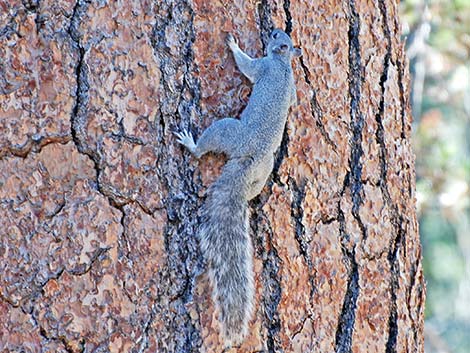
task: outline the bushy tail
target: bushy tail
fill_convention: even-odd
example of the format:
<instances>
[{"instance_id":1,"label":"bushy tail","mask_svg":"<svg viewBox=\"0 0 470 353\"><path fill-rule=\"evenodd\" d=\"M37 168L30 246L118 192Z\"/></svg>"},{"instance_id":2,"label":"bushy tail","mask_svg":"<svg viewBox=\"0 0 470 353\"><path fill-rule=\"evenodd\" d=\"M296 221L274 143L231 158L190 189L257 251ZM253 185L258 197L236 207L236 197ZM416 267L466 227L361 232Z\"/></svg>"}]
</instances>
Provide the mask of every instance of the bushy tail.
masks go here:
<instances>
[{"instance_id":1,"label":"bushy tail","mask_svg":"<svg viewBox=\"0 0 470 353\"><path fill-rule=\"evenodd\" d=\"M249 161L229 160L225 166L221 176L209 187L203 210L203 218L200 233L201 250L209 268L209 274L213 289L213 299L220 312L220 319L227 346L237 345L241 343L247 332L249 322L252 315L254 297L253 252L249 229L248 207L246 199L247 177L250 165Z\"/></svg>"}]
</instances>

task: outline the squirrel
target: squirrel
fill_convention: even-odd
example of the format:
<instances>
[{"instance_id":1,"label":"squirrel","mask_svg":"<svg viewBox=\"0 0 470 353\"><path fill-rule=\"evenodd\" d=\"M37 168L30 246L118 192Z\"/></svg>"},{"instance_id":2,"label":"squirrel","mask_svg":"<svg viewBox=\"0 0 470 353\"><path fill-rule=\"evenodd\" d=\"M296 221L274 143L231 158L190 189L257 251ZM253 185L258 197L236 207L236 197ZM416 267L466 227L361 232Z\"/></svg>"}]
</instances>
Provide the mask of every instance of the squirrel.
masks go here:
<instances>
[{"instance_id":1,"label":"squirrel","mask_svg":"<svg viewBox=\"0 0 470 353\"><path fill-rule=\"evenodd\" d=\"M249 232L248 201L257 196L262 190L274 167L274 154L280 145L287 118L289 108L297 102L296 90L291 62L293 58L301 55L301 49L294 48L290 38L283 30L275 29L270 35L267 47L267 56L261 58L253 59L241 50L232 34L228 35L226 41L232 52L238 68L254 85L247 105L241 115L240 119L226 118L216 121L206 129L196 144L191 133L183 129L175 133L178 142L186 147L198 159L207 152L223 153L229 158L220 176L208 189L205 202L202 207L202 220L199 230L200 249L209 271L209 278L213 288L212 298L219 310L225 345L228 347L240 345L247 333L248 325L253 313L254 302L253 248Z\"/></svg>"}]
</instances>

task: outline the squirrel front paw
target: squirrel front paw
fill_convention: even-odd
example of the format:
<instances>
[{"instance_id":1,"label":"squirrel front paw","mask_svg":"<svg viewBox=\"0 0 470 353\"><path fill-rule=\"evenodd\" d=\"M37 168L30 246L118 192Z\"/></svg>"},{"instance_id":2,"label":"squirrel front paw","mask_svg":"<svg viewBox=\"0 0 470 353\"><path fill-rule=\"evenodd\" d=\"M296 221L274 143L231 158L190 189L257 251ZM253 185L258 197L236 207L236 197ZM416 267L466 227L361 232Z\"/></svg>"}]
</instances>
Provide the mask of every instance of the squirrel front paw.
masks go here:
<instances>
[{"instance_id":1,"label":"squirrel front paw","mask_svg":"<svg viewBox=\"0 0 470 353\"><path fill-rule=\"evenodd\" d=\"M238 45L233 34L229 33L226 38L226 42L230 49L234 50Z\"/></svg>"},{"instance_id":2,"label":"squirrel front paw","mask_svg":"<svg viewBox=\"0 0 470 353\"><path fill-rule=\"evenodd\" d=\"M184 129L181 130L173 133L178 138L177 142L183 145L187 148L188 148L193 154L196 149L196 145L194 141L194 139L191 133L191 132L188 131Z\"/></svg>"}]
</instances>

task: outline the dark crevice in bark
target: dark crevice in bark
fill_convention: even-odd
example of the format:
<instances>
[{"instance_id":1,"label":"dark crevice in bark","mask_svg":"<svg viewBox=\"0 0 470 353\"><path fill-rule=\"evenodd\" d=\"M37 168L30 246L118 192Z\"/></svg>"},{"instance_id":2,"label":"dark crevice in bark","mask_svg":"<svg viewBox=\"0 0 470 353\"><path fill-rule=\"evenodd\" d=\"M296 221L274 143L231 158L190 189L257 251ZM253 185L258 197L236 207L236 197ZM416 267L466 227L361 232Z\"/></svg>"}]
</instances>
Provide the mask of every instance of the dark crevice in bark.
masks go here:
<instances>
[{"instance_id":1,"label":"dark crevice in bark","mask_svg":"<svg viewBox=\"0 0 470 353\"><path fill-rule=\"evenodd\" d=\"M69 353L74 353L76 352L72 349L64 336L56 337L52 337L48 336L48 334L45 328L43 327L37 322L36 318L32 317L32 320L34 323L38 328L39 334L43 339L44 341L48 342L52 341L60 343L65 351ZM84 341L83 343L80 352L84 352Z\"/></svg>"},{"instance_id":2,"label":"dark crevice in bark","mask_svg":"<svg viewBox=\"0 0 470 353\"><path fill-rule=\"evenodd\" d=\"M403 84L404 78L404 68L402 62L399 60L397 60L398 78L398 83L400 98L400 112L402 129L401 130L401 137L402 139L406 139L407 135L407 127L405 119L406 106L405 93Z\"/></svg>"},{"instance_id":3,"label":"dark crevice in bark","mask_svg":"<svg viewBox=\"0 0 470 353\"><path fill-rule=\"evenodd\" d=\"M349 18L349 85L351 128L353 133L351 141L351 154L349 160L349 172L344 181L342 195L344 195L346 188L350 188L353 203L352 214L361 230L364 239L366 235L366 230L359 215L359 209L363 201L362 164L361 158L363 154L362 145L362 132L364 124L364 119L360 109L361 89L363 78L363 72L361 61L359 36L360 30L360 17L355 8L355 0L349 0L350 9ZM338 205L338 219L340 226L340 239L342 247L342 251L348 270L348 276L347 287L340 316L339 317L335 340L335 353L352 352L352 336L355 323L357 304L357 300L360 294L358 265L355 256L355 248L351 249L349 243L350 239L346 231L345 216L339 203Z\"/></svg>"},{"instance_id":4,"label":"dark crevice in bark","mask_svg":"<svg viewBox=\"0 0 470 353\"><path fill-rule=\"evenodd\" d=\"M398 71L398 83L400 98L400 110L402 126L401 134L401 138L405 139L410 136L410 130L411 126L407 126L406 121L406 109L408 102L408 91L406 93L403 85L404 79L408 77L405 73L406 64L405 63L405 48L404 48L398 52L401 54L398 58L396 63ZM394 25L395 31L395 38L400 38L401 33L396 33L401 27L400 16L393 16ZM390 41L392 38L390 34Z\"/></svg>"},{"instance_id":5,"label":"dark crevice in bark","mask_svg":"<svg viewBox=\"0 0 470 353\"><path fill-rule=\"evenodd\" d=\"M263 274L264 282L263 305L265 313L265 320L267 331L267 347L269 352L282 352L282 347L279 335L281 327L280 316L278 310L278 306L281 299L281 280L279 274L279 269L281 260L277 252L272 243L272 231L269 230L270 234L268 235L270 244L270 248L266 254L266 258L263 262Z\"/></svg>"},{"instance_id":6,"label":"dark crevice in bark","mask_svg":"<svg viewBox=\"0 0 470 353\"><path fill-rule=\"evenodd\" d=\"M350 104L351 126L353 135L351 142L351 154L349 160L350 171L347 179L348 185L351 189L351 195L353 203L352 209L352 213L361 231L363 241L367 240L367 230L359 214L359 210L363 202L363 188L362 171L363 163L361 159L363 155L362 142L362 134L364 126L364 118L360 109L361 89L363 78L360 54L359 37L359 18L356 12L357 18L354 16L351 25L352 26L349 32L350 36L350 47L349 52L350 66L350 79L349 92L351 99ZM355 12L353 9L353 15Z\"/></svg>"},{"instance_id":7,"label":"dark crevice in bark","mask_svg":"<svg viewBox=\"0 0 470 353\"><path fill-rule=\"evenodd\" d=\"M262 45L263 53L265 53L270 34L274 28L274 25L272 19L271 13L271 9L267 0L261 0L258 4L258 10L260 34Z\"/></svg>"},{"instance_id":8,"label":"dark crevice in bark","mask_svg":"<svg viewBox=\"0 0 470 353\"><path fill-rule=\"evenodd\" d=\"M279 185L283 185L283 183L280 178L279 170L285 157L288 156L288 151L289 137L287 129L287 125L284 128L281 144L278 150L275 154L274 165L272 175L272 179L275 183ZM272 185L271 183L270 187L272 190Z\"/></svg>"},{"instance_id":9,"label":"dark crevice in bark","mask_svg":"<svg viewBox=\"0 0 470 353\"><path fill-rule=\"evenodd\" d=\"M388 339L386 345L386 353L390 353L397 352L398 325L397 306L397 293L399 289L399 285L400 265L397 257L399 248L402 247L405 237L405 232L399 223L396 227L398 226L399 228L395 241L388 254L387 258L391 267L391 306L388 321ZM400 217L399 222L404 220ZM417 329L412 328L414 332Z\"/></svg>"},{"instance_id":10,"label":"dark crevice in bark","mask_svg":"<svg viewBox=\"0 0 470 353\"><path fill-rule=\"evenodd\" d=\"M193 302L193 293L196 283L196 276L202 272L203 264L196 237L198 226L198 210L201 203L197 195L199 186L193 184L194 176L194 160L187 152L183 151L183 158L175 157L176 144L170 131L189 126L190 117L200 117L200 84L193 73L199 71L194 62L193 44L195 39L193 24L194 13L189 2L157 1L156 5L155 22L150 38L154 55L159 63L161 75L160 88L162 95L156 123L160 153L169 157L161 158L157 163L155 172L161 176L168 193L164 202L168 218L164 232L164 240L167 262L160 274L158 297L169 297L171 302L164 307L158 304L159 299L153 301L154 313L147 325L148 329L144 333L144 342L154 335L161 344L168 347L169 351L182 352L192 352L201 350L202 340L199 331L188 310L188 304ZM167 27L173 27L179 35L179 53L173 54L167 44L166 31ZM152 323L155 318L162 320L169 332L180 332L180 335L170 337L164 333L152 333ZM169 88L169 82L180 83L175 87ZM179 72L183 72L183 78L178 77ZM145 348L145 343L139 351Z\"/></svg>"},{"instance_id":11,"label":"dark crevice in bark","mask_svg":"<svg viewBox=\"0 0 470 353\"><path fill-rule=\"evenodd\" d=\"M78 53L78 58L75 70L76 72L76 80L77 86L75 96L75 104L72 111L71 118L71 131L72 139L79 152L89 157L93 163L96 175L96 187L99 192L108 199L108 203L115 208L134 200L130 200L122 195L110 185L103 185L101 182L101 176L103 165L103 161L98 151L88 145L86 128L90 85L88 81L88 70L85 61L87 50L81 40L81 34L79 30L80 22L89 5L87 1L78 0L74 7L68 32ZM147 209L143 209L145 213L149 213Z\"/></svg>"},{"instance_id":12,"label":"dark crevice in bark","mask_svg":"<svg viewBox=\"0 0 470 353\"><path fill-rule=\"evenodd\" d=\"M87 139L87 131L86 131L88 107L90 84L88 80L88 71L85 57L88 49L82 44L81 35L79 28L81 19L85 13L90 2L78 0L75 5L68 30L69 35L78 54L78 58L75 70L77 86L75 94L75 104L72 111L71 118L71 133L72 139L79 152L89 157L93 162L96 175L96 187L99 192L108 199L109 204L113 207L118 209L122 206L128 203L133 202L139 206L143 212L152 216L154 210L150 210L141 203L122 194L110 185L101 183L101 175L103 167L103 160L98 151L89 146ZM141 144L141 141L127 137L133 143Z\"/></svg>"},{"instance_id":13,"label":"dark crevice in bark","mask_svg":"<svg viewBox=\"0 0 470 353\"><path fill-rule=\"evenodd\" d=\"M360 292L359 283L359 275L358 266L355 261L349 261L349 275L346 294L344 300L336 333L335 340L335 352L339 353L348 352L352 352L352 337L354 328L357 305L357 300ZM355 250L347 255L351 260L355 255Z\"/></svg>"},{"instance_id":14,"label":"dark crevice in bark","mask_svg":"<svg viewBox=\"0 0 470 353\"><path fill-rule=\"evenodd\" d=\"M122 228L122 232L121 237L118 238L119 251L119 255L123 255L129 262L130 260L131 246L131 241L130 243L128 235L127 233L128 227L126 218L127 214L125 210L125 204L120 206L115 207L118 208L121 213L120 223Z\"/></svg>"},{"instance_id":15,"label":"dark crevice in bark","mask_svg":"<svg viewBox=\"0 0 470 353\"><path fill-rule=\"evenodd\" d=\"M265 289L263 297L263 305L265 313L265 320L267 331L267 347L269 352L282 352L281 344L279 335L281 327L280 316L277 309L281 299L281 287L279 275L279 265L281 260L273 246L267 253L267 257L264 262L263 271L263 277L266 281L262 281Z\"/></svg>"},{"instance_id":16,"label":"dark crevice in bark","mask_svg":"<svg viewBox=\"0 0 470 353\"><path fill-rule=\"evenodd\" d=\"M301 320L301 324L299 329L292 334L290 338L292 340L294 340L296 336L302 332L304 330L305 324L307 321L308 320L313 320L313 317L310 315L308 315Z\"/></svg>"},{"instance_id":17,"label":"dark crevice in bark","mask_svg":"<svg viewBox=\"0 0 470 353\"><path fill-rule=\"evenodd\" d=\"M281 279L279 274L279 270L281 265L281 260L273 244L272 240L273 234L267 223L265 216L262 210L262 202L257 199L255 204L253 213L250 221L253 237L253 243L256 256L262 259L263 265L262 274L261 274L263 290L262 296L260 304L262 306L264 315L263 323L267 331L266 341L268 352L282 352L282 346L279 335L281 326L278 308L281 298Z\"/></svg>"},{"instance_id":18,"label":"dark crevice in bark","mask_svg":"<svg viewBox=\"0 0 470 353\"><path fill-rule=\"evenodd\" d=\"M338 219L339 224L341 248L342 252L348 272L348 276L347 287L340 315L338 319L338 324L335 336L335 352L338 353L352 352L352 336L354 328L357 305L357 301L360 292L359 281L359 274L358 265L355 258L355 249L350 250L348 244L350 237L346 232L345 216L338 202ZM345 178L345 182L341 194L344 195L345 190L348 186L348 178Z\"/></svg>"},{"instance_id":19,"label":"dark crevice in bark","mask_svg":"<svg viewBox=\"0 0 470 353\"><path fill-rule=\"evenodd\" d=\"M84 264L84 265L79 267L79 268L68 270L67 272L75 276L81 276L86 274L89 273L95 263L99 260L103 260L103 256L102 255L108 252L111 248L112 247L107 247L103 248L98 248L92 256L89 263Z\"/></svg>"},{"instance_id":20,"label":"dark crevice in bark","mask_svg":"<svg viewBox=\"0 0 470 353\"><path fill-rule=\"evenodd\" d=\"M291 218L295 226L295 238L299 246L299 251L307 266L308 270L308 278L311 288L309 296L311 301L313 297L315 288L314 277L314 269L310 253L309 242L305 239L306 235L305 227L302 222L304 214L303 207L303 203L305 196L305 181L302 181L300 187L295 181L295 180L289 177L289 182L288 180L289 187L292 191L292 195L293 197L291 205Z\"/></svg>"},{"instance_id":21,"label":"dark crevice in bark","mask_svg":"<svg viewBox=\"0 0 470 353\"><path fill-rule=\"evenodd\" d=\"M72 110L71 119L71 133L72 139L79 152L89 157L93 162L96 175L96 186L98 191L106 197L108 196L102 189L100 184L101 162L100 158L97 152L91 149L86 142L86 130L87 108L89 97L89 92L90 86L88 80L88 73L85 62L86 50L81 41L81 34L79 30L81 19L87 9L88 5L87 1L77 0L74 7L68 31L68 33L78 54L78 60L75 68L76 78L75 104ZM111 202L111 198L107 197Z\"/></svg>"},{"instance_id":22,"label":"dark crevice in bark","mask_svg":"<svg viewBox=\"0 0 470 353\"><path fill-rule=\"evenodd\" d=\"M286 24L285 31L289 36L291 35L293 23L292 22L292 16L290 10L290 0L284 0L283 5L284 10L286 17L285 26Z\"/></svg>"},{"instance_id":23,"label":"dark crevice in bark","mask_svg":"<svg viewBox=\"0 0 470 353\"><path fill-rule=\"evenodd\" d=\"M385 85L388 79L388 73L390 65L391 55L391 41L390 34L387 22L385 6L384 3L380 3L380 8L382 13L384 33L387 39L386 53L384 58L383 71L380 78L381 98L379 104L379 110L375 116L375 119L377 123L376 140L380 147L379 155L380 165L380 181L379 183L386 201L390 202L390 197L387 185L387 154L383 123L385 112L385 99L386 89Z\"/></svg>"},{"instance_id":24,"label":"dark crevice in bark","mask_svg":"<svg viewBox=\"0 0 470 353\"><path fill-rule=\"evenodd\" d=\"M89 97L88 96L89 86L86 67L84 60L86 51L81 42L80 37L79 28L81 19L88 5L85 2L78 0L75 5L72 16L68 32L78 53L78 59L75 70L76 74L76 81L75 104L72 111L71 120L71 134L74 142L80 152L88 155L96 164L98 160L98 156L86 146L85 139L86 110Z\"/></svg>"},{"instance_id":25,"label":"dark crevice in bark","mask_svg":"<svg viewBox=\"0 0 470 353\"><path fill-rule=\"evenodd\" d=\"M295 227L295 236L297 241L299 245L299 250L305 261L307 265L311 266L312 265L308 249L308 244L305 239L305 227L302 223L303 215L303 211L302 204L304 200L305 196L305 182L302 182L300 186L298 186L295 180L289 177L289 187L292 191L292 195L293 197L291 205L291 218L294 223Z\"/></svg>"},{"instance_id":26,"label":"dark crevice in bark","mask_svg":"<svg viewBox=\"0 0 470 353\"><path fill-rule=\"evenodd\" d=\"M383 121L385 114L385 101L386 89L385 85L388 79L388 72L391 64L392 48L392 42L390 30L388 25L387 10L386 6L384 2L380 2L379 6L382 17L382 25L384 34L387 41L382 74L380 79L381 95L381 99L379 103L379 110L375 117L377 124L376 138L380 148L379 159L380 157L380 187L386 203L392 211L392 224L395 230L396 235L390 246L387 258L389 262L391 271L391 280L390 291L391 303L390 312L388 320L388 338L386 346L386 353L396 352L397 348L398 325L397 310L397 294L399 287L400 266L397 257L399 247L401 246L405 239L404 221L402 216L400 216L397 206L393 204L388 188L387 181L387 149L385 139ZM414 326L412 331L417 331ZM398 79L401 82L402 77Z\"/></svg>"},{"instance_id":27,"label":"dark crevice in bark","mask_svg":"<svg viewBox=\"0 0 470 353\"><path fill-rule=\"evenodd\" d=\"M8 146L2 150L0 150L0 161L6 157L11 156L26 159L31 152L40 153L44 147L50 144L60 144L65 145L73 139L69 136L50 136L46 137L34 135L23 145L19 146L18 145Z\"/></svg>"},{"instance_id":28,"label":"dark crevice in bark","mask_svg":"<svg viewBox=\"0 0 470 353\"><path fill-rule=\"evenodd\" d=\"M349 85L350 105L351 127L353 135L351 142L351 154L349 160L350 171L347 180L348 185L351 189L351 195L353 203L352 209L352 213L361 231L363 241L367 239L367 230L360 217L359 210L363 202L363 189L362 170L363 164L362 159L363 155L362 142L362 134L364 126L364 118L360 108L361 90L363 79L363 69L361 62L359 37L360 27L360 20L359 15L355 9L355 1L351 0L350 3L351 12L349 34Z\"/></svg>"}]
</instances>

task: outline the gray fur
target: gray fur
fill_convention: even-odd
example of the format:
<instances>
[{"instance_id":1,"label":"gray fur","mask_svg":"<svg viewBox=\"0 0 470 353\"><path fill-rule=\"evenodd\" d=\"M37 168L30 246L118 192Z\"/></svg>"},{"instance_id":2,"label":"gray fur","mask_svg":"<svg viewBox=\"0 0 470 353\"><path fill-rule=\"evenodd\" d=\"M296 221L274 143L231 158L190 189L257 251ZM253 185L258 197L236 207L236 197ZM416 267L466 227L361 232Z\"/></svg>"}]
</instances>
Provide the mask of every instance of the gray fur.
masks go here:
<instances>
[{"instance_id":1,"label":"gray fur","mask_svg":"<svg viewBox=\"0 0 470 353\"><path fill-rule=\"evenodd\" d=\"M293 47L291 39L282 31L277 29L272 32L268 45L267 56L259 59L252 59L240 49L230 34L227 39L227 43L232 51L238 67L254 84L249 101L239 120L231 118L222 119L213 123L202 135L196 144L191 134L184 130L177 133L179 143L183 144L198 158L208 152L224 153L229 158L219 179L209 187L202 212L203 218L199 232L201 251L208 265L210 279L214 288L213 299L218 306L226 346L240 345L247 332L249 322L253 313L254 299L253 249L249 234L248 201L260 193L273 168L273 155L280 145L289 109L296 101L296 93L291 61L294 56L300 55L300 50Z\"/></svg>"}]
</instances>

